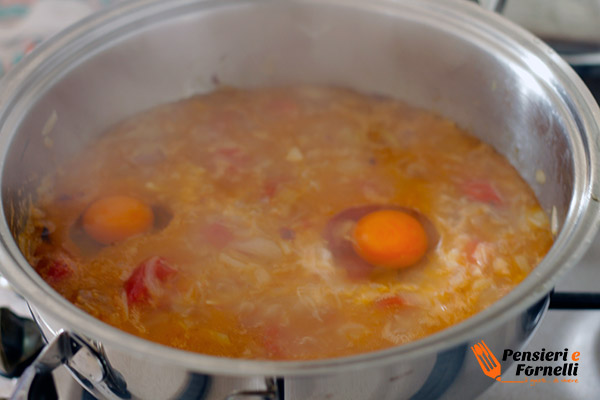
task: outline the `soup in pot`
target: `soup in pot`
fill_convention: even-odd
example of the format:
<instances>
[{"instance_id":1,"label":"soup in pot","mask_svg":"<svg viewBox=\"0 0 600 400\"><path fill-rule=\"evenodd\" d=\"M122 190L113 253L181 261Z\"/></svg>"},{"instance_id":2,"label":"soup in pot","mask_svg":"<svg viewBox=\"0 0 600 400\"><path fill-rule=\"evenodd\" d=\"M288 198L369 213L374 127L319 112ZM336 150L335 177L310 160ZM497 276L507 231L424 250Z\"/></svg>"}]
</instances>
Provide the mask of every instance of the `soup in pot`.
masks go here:
<instances>
[{"instance_id":1,"label":"soup in pot","mask_svg":"<svg viewBox=\"0 0 600 400\"><path fill-rule=\"evenodd\" d=\"M44 280L72 303L106 323L146 339L185 350L226 357L284 360L338 357L400 345L440 331L471 316L504 296L531 272L552 245L550 223L531 190L505 158L449 120L397 101L336 88L289 87L251 90L224 89L146 111L115 126L88 149L45 178L24 233L19 237L21 249Z\"/></svg>"}]
</instances>

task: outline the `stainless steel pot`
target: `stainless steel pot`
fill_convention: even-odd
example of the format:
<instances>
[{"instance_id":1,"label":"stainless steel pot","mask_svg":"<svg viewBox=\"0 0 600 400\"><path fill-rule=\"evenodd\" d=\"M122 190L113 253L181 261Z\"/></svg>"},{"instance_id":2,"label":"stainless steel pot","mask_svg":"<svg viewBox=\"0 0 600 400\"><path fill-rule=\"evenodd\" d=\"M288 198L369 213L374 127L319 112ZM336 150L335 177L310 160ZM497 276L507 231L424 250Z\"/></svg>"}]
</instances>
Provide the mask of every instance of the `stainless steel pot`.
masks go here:
<instances>
[{"instance_id":1,"label":"stainless steel pot","mask_svg":"<svg viewBox=\"0 0 600 400\"><path fill-rule=\"evenodd\" d=\"M2 204L0 271L28 301L50 344L35 365L39 372L65 362L79 380L97 396L111 398L241 398L330 399L473 398L495 381L483 375L468 347L482 339L493 349L520 348L531 335L546 307L545 299L555 281L579 259L596 232L599 191L598 171L600 111L579 78L552 50L530 34L495 15L467 2L422 0L238 0L137 0L117 6L86 20L44 44L2 81L0 88L0 144ZM40 177L97 138L108 126L138 111L196 93L212 90L219 83L244 87L298 83L338 85L399 98L450 117L504 154L533 188L557 232L555 244L539 266L510 294L484 311L451 328L406 346L344 358L299 362L250 361L212 357L161 346L124 333L89 316L58 295L29 266L14 241ZM24 374L31 379L34 368Z\"/></svg>"}]
</instances>

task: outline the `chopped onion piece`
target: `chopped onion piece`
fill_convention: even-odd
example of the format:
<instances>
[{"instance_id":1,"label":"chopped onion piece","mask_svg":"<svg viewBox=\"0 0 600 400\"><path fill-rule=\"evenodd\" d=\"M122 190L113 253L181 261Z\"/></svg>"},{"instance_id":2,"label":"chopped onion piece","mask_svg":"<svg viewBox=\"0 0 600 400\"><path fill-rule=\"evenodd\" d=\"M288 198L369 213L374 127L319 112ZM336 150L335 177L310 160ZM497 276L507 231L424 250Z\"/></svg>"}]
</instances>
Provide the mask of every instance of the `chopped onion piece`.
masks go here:
<instances>
[{"instance_id":1,"label":"chopped onion piece","mask_svg":"<svg viewBox=\"0 0 600 400\"><path fill-rule=\"evenodd\" d=\"M297 147L292 147L294 148L291 148L286 157L286 160L292 162L297 162L302 161L304 157L303 156L301 152Z\"/></svg>"},{"instance_id":2,"label":"chopped onion piece","mask_svg":"<svg viewBox=\"0 0 600 400\"><path fill-rule=\"evenodd\" d=\"M247 255L261 257L269 260L273 260L281 258L283 254L279 246L274 241L261 237L257 237L233 243L231 247Z\"/></svg>"},{"instance_id":3,"label":"chopped onion piece","mask_svg":"<svg viewBox=\"0 0 600 400\"><path fill-rule=\"evenodd\" d=\"M525 257L521 255L517 255L514 259L517 265L521 270L522 272L527 273L531 270L530 264L528 263L526 258Z\"/></svg>"},{"instance_id":4,"label":"chopped onion piece","mask_svg":"<svg viewBox=\"0 0 600 400\"><path fill-rule=\"evenodd\" d=\"M509 269L509 265L507 261L502 258L498 258L500 257L494 259L493 264L493 268L495 272L499 274L504 276L508 276L510 274Z\"/></svg>"},{"instance_id":5,"label":"chopped onion piece","mask_svg":"<svg viewBox=\"0 0 600 400\"><path fill-rule=\"evenodd\" d=\"M224 264L235 268L246 268L247 264L230 256L229 255L224 253L220 253L218 257L218 260Z\"/></svg>"},{"instance_id":6,"label":"chopped onion piece","mask_svg":"<svg viewBox=\"0 0 600 400\"><path fill-rule=\"evenodd\" d=\"M529 223L533 225L538 228L543 228L547 226L548 226L548 219L546 215L543 211L544 210L538 209L537 208L528 213L527 216Z\"/></svg>"}]
</instances>

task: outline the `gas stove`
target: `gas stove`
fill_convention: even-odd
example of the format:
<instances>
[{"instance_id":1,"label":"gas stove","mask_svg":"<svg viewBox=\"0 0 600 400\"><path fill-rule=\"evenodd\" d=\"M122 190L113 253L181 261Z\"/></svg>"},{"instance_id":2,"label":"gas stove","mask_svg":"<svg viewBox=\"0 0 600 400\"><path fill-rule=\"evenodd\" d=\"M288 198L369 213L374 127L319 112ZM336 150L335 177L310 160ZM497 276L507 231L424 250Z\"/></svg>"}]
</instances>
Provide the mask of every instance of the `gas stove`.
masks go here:
<instances>
[{"instance_id":1,"label":"gas stove","mask_svg":"<svg viewBox=\"0 0 600 400\"><path fill-rule=\"evenodd\" d=\"M577 302L569 304L560 304L564 309L550 309L545 315L537 330L523 352L556 351L577 351L581 353L577 369L577 376L570 382L554 382L552 378L543 380L529 377L525 383L508 382L496 383L477 400L516 399L587 399L598 398L600 391L600 309L583 309ZM568 34L566 38L559 34L544 39L567 57L600 103L600 32L594 41L588 36L582 41ZM556 292L585 293L600 293L600 269L597 264L600 257L600 236L598 236L580 264L565 274L555 288ZM63 366L53 373L53 381L47 382L43 389L48 399L55 398L51 390L55 389L60 400L94 399L74 381ZM537 16L526 18L528 14L520 8L528 3L530 9L533 2L542 7L542 1L525 0L520 3L516 1L508 2L505 11L508 16L543 36L548 33ZM8 307L18 316L31 318L26 302L11 291L6 282L0 278L0 307ZM15 388L16 379L0 379L0 398L9 397ZM523 374L517 375L518 363L514 363L510 368L503 372L502 379L515 381L524 380ZM591 57L582 59L571 55L581 52L596 53L597 60ZM545 366L560 367L564 364L563 360L543 363ZM593 0L573 0L569 5L589 3ZM549 22L557 23L557 16L545 14ZM596 1L598 14L596 24L600 20L600 3ZM477 363L475 357L468 357L467 362ZM552 1L544 0L547 8ZM582 29L584 35L591 31ZM544 14L542 10L538 10L538 15ZM295 398L291 392L290 398Z\"/></svg>"}]
</instances>

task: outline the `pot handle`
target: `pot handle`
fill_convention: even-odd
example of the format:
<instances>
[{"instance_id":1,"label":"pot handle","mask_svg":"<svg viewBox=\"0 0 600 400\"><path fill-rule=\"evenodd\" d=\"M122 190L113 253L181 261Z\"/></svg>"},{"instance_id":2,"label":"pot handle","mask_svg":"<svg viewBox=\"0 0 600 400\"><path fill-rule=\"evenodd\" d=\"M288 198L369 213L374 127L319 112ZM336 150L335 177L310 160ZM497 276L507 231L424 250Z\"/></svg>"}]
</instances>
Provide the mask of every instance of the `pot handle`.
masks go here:
<instances>
[{"instance_id":1,"label":"pot handle","mask_svg":"<svg viewBox=\"0 0 600 400\"><path fill-rule=\"evenodd\" d=\"M278 379L274 378L265 379L266 386L266 390L254 390L236 391L228 395L224 400L242 400L246 398L255 399L259 398L262 400L278 400L283 399L283 395L279 388Z\"/></svg>"},{"instance_id":2,"label":"pot handle","mask_svg":"<svg viewBox=\"0 0 600 400\"><path fill-rule=\"evenodd\" d=\"M486 9L500 13L503 11L507 0L470 0L478 4L482 7Z\"/></svg>"},{"instance_id":3,"label":"pot handle","mask_svg":"<svg viewBox=\"0 0 600 400\"><path fill-rule=\"evenodd\" d=\"M11 397L11 400L28 400L33 383L37 378L47 376L55 369L66 362L70 355L71 344L69 334L63 332L57 336L54 340L47 345L29 367L27 367L19 379L16 388Z\"/></svg>"},{"instance_id":4,"label":"pot handle","mask_svg":"<svg viewBox=\"0 0 600 400\"><path fill-rule=\"evenodd\" d=\"M126 390L126 385L117 372L112 370L94 348L84 340L76 335L66 331L62 331L50 342L46 346L25 370L18 380L15 390L11 396L11 400L25 400L36 398L33 391L35 383L50 376L53 370L62 365L70 366L76 373L78 379L85 387L91 387L92 383L110 393L113 397L125 399L131 398L131 394Z\"/></svg>"}]
</instances>

